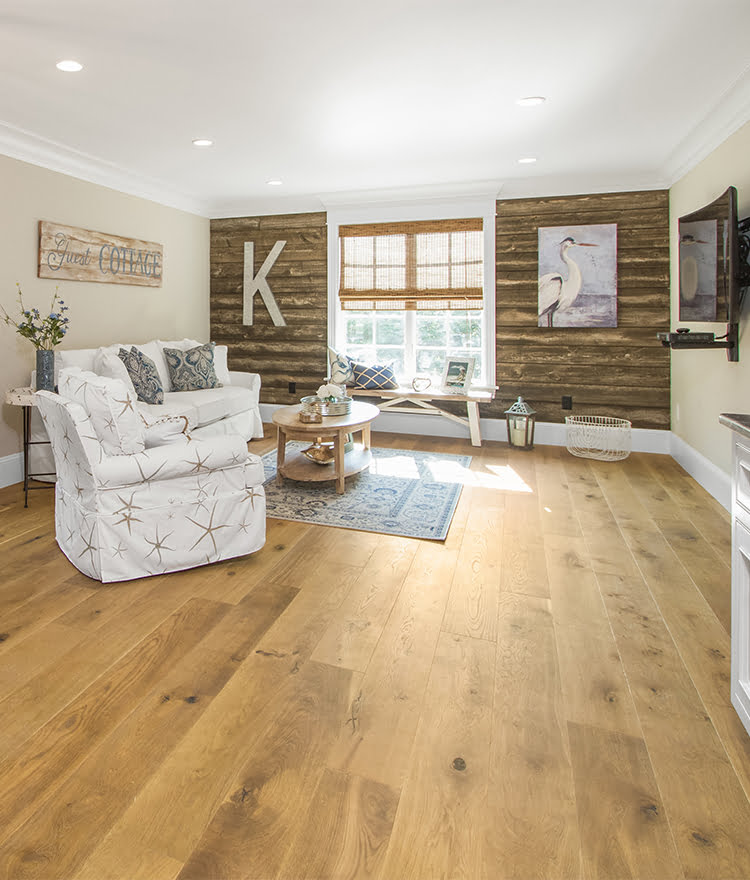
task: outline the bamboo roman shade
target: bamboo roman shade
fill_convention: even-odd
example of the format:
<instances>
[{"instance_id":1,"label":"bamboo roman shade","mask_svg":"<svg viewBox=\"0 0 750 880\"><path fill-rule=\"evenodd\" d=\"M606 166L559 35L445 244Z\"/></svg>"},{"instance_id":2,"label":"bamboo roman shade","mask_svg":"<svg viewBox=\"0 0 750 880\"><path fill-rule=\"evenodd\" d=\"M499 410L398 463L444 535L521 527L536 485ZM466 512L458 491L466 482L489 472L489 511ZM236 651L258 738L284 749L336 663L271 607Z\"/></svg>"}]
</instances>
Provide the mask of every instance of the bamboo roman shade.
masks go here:
<instances>
[{"instance_id":1,"label":"bamboo roman shade","mask_svg":"<svg viewBox=\"0 0 750 880\"><path fill-rule=\"evenodd\" d=\"M343 309L480 309L483 301L483 250L482 217L449 220L343 225L339 227L341 263L339 295Z\"/></svg>"}]
</instances>

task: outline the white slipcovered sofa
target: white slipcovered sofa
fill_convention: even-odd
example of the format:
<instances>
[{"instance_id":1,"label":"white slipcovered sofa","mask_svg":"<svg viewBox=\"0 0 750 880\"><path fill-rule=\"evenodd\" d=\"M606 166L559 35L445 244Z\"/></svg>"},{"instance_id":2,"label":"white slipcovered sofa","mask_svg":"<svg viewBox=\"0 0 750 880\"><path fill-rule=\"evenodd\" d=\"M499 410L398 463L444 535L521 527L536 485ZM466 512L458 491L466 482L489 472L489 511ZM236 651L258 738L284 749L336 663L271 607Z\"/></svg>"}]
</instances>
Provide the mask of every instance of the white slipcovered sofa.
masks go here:
<instances>
[{"instance_id":1,"label":"white slipcovered sofa","mask_svg":"<svg viewBox=\"0 0 750 880\"><path fill-rule=\"evenodd\" d=\"M245 439L238 435L217 436L202 440L189 436L183 416L165 416L147 427L136 407L135 395L120 380L109 379L75 368L59 372L59 393L37 391L37 406L51 442L58 476L55 489L55 526L57 543L70 562L85 574L103 582L119 581L190 568L256 551L265 543L265 501L262 460L248 451Z\"/></svg>"},{"instance_id":2,"label":"white slipcovered sofa","mask_svg":"<svg viewBox=\"0 0 750 880\"><path fill-rule=\"evenodd\" d=\"M154 340L134 346L154 362L164 389L164 403L159 405L137 401L137 408L150 421L170 414L187 417L191 436L202 439L230 434L237 434L246 441L263 437L263 426L259 408L261 381L259 374L229 370L227 362L227 346L217 345L214 350L214 363L218 380L222 383L222 387L180 392L173 391L163 348L175 348L184 351L202 344L194 340L185 339L177 341ZM123 379L131 392L134 390L123 364L116 372L108 367L121 348L130 349L133 343L118 343L104 347L85 349L55 350L55 381L58 386L60 372L68 368L77 368L110 378ZM32 473L55 473L53 458L47 445L34 445L29 448ZM32 412L31 439L37 444L47 441L47 433L37 413ZM36 387L33 375L31 386Z\"/></svg>"},{"instance_id":3,"label":"white slipcovered sofa","mask_svg":"<svg viewBox=\"0 0 750 880\"><path fill-rule=\"evenodd\" d=\"M173 391L163 348L186 350L202 344L194 340L184 339L170 342L155 340L134 346L153 361L159 374L165 394L164 404L158 405L138 401L137 406L149 420L167 415L187 416L193 436L202 438L226 434L238 434L246 440L263 437L263 428L259 408L261 380L259 374L229 371L227 364L227 346L217 345L214 350L214 361L217 377L223 387L181 392ZM119 371L116 376L106 368L107 354L117 354L120 348L130 349L133 344L116 344L96 349L62 350L56 351L56 373L68 367L75 367L111 378L122 378Z\"/></svg>"}]
</instances>

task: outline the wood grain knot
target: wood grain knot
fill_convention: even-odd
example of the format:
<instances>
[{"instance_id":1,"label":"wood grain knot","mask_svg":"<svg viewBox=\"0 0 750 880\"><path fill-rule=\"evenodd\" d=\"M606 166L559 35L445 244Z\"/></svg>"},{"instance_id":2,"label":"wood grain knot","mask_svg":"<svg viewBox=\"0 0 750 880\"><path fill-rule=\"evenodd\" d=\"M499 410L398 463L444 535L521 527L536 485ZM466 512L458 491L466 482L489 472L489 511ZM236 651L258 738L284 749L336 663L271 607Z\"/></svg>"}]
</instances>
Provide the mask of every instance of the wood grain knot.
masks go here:
<instances>
[{"instance_id":1,"label":"wood grain knot","mask_svg":"<svg viewBox=\"0 0 750 880\"><path fill-rule=\"evenodd\" d=\"M185 698L184 697L184 702L188 703L189 704L194 704L198 702L198 697L193 695L192 695Z\"/></svg>"},{"instance_id":2,"label":"wood grain knot","mask_svg":"<svg viewBox=\"0 0 750 880\"><path fill-rule=\"evenodd\" d=\"M659 816L659 811L657 805L653 804L649 804L641 806L640 810L642 814L647 820L651 821L655 819Z\"/></svg>"},{"instance_id":3,"label":"wood grain knot","mask_svg":"<svg viewBox=\"0 0 750 880\"><path fill-rule=\"evenodd\" d=\"M713 841L709 838L698 832L692 832L691 837L701 846L713 846Z\"/></svg>"},{"instance_id":4,"label":"wood grain knot","mask_svg":"<svg viewBox=\"0 0 750 880\"><path fill-rule=\"evenodd\" d=\"M3 642L9 638L9 633L0 633L0 642Z\"/></svg>"},{"instance_id":5,"label":"wood grain knot","mask_svg":"<svg viewBox=\"0 0 750 880\"><path fill-rule=\"evenodd\" d=\"M453 768L458 771L464 771L466 768L466 764L465 760L461 757L456 757L452 763Z\"/></svg>"}]
</instances>

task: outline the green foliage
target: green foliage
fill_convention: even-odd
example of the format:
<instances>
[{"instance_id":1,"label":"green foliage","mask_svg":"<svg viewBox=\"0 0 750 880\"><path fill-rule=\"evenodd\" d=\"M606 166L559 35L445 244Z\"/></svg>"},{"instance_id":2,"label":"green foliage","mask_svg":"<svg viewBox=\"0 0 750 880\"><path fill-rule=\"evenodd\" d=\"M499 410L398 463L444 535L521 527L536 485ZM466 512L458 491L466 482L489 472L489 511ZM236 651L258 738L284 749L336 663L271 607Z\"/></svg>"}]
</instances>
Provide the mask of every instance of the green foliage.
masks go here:
<instances>
[{"instance_id":1,"label":"green foliage","mask_svg":"<svg viewBox=\"0 0 750 880\"><path fill-rule=\"evenodd\" d=\"M0 318L7 326L13 326L18 334L32 342L35 348L48 350L52 349L61 342L66 333L69 320L64 314L69 309L62 299L59 299L57 287L50 306L50 313L42 319L38 308L26 309L23 300L20 285L17 285L20 314L20 322L13 319L1 305L2 314Z\"/></svg>"}]
</instances>

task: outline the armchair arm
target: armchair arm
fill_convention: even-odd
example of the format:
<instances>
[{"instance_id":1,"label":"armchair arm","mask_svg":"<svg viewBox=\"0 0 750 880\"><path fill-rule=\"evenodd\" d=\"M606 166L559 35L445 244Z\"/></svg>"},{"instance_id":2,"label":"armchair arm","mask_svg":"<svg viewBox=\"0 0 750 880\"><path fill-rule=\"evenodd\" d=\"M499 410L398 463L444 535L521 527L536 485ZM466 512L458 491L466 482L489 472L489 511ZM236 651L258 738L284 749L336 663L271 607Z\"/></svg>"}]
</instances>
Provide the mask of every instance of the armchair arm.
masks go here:
<instances>
[{"instance_id":1,"label":"armchair arm","mask_svg":"<svg viewBox=\"0 0 750 880\"><path fill-rule=\"evenodd\" d=\"M230 380L232 385L248 388L259 393L261 388L261 378L259 374L239 371L229 371Z\"/></svg>"},{"instance_id":2,"label":"armchair arm","mask_svg":"<svg viewBox=\"0 0 750 880\"><path fill-rule=\"evenodd\" d=\"M220 437L213 437L209 440L194 440L187 444L171 444L153 447L132 455L105 456L93 469L94 479L99 486L108 489L162 481L185 476L194 476L245 463L249 456L246 443L239 435L228 435Z\"/></svg>"}]
</instances>

